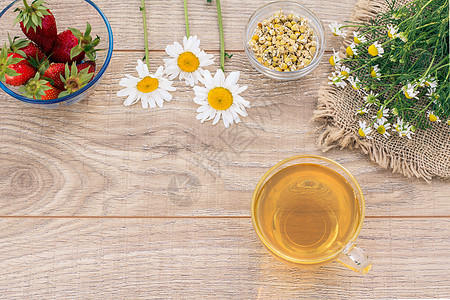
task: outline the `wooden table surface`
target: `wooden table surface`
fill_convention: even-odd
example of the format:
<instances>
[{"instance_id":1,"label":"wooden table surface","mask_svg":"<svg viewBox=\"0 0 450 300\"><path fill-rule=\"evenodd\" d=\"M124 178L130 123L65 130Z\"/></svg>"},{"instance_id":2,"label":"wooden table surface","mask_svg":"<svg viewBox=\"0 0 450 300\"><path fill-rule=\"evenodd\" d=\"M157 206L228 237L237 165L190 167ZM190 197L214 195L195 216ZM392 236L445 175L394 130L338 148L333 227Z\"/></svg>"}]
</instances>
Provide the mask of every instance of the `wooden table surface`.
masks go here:
<instances>
[{"instance_id":1,"label":"wooden table surface","mask_svg":"<svg viewBox=\"0 0 450 300\"><path fill-rule=\"evenodd\" d=\"M252 105L242 123L225 130L222 124L200 123L195 119L197 105L192 102L194 92L179 81L173 102L166 103L163 109L142 109L139 105L124 107L116 94L119 80L126 74L133 74L137 59L143 56L143 36L139 9L140 1L116 1L96 0L110 21L115 35L115 49L112 61L102 82L89 98L75 105L57 110L43 110L17 101L0 92L0 292L1 298L26 299L104 298L109 299L157 298L240 298L244 299L269 298L423 298L450 297L450 184L437 181L429 183L416 179L409 179L382 169L358 151L334 150L324 154L349 168L361 184L367 203L367 216L357 244L373 258L373 269L365 276L354 273L335 262L321 268L301 269L285 265L272 257L261 245L252 228L249 209L253 188L266 170L280 160L298 154L323 154L316 145L318 125L309 121L315 108L319 86L330 70L326 59L311 75L294 82L279 82L263 77L250 66L243 51L244 26L252 12L267 0L222 0L227 52L235 55L227 62L226 71L241 70L241 83L250 86L243 95ZM181 40L184 34L183 1L147 1L152 72L163 62L165 45ZM218 57L219 43L215 4L207 4L205 0L189 0L191 33L200 36L202 48ZM326 27L331 22L348 20L354 6L354 0L336 1L311 0L306 3L323 21ZM328 36L326 58L339 41ZM0 0L2 8L9 1Z\"/></svg>"}]
</instances>

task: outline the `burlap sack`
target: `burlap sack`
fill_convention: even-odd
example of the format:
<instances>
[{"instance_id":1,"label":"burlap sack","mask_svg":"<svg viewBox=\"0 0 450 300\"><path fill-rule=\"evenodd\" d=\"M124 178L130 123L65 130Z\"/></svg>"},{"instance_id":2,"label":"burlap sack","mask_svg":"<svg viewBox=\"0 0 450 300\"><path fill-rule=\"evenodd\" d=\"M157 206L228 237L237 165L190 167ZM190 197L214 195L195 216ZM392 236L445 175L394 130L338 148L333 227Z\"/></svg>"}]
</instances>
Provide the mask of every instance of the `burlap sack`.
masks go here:
<instances>
[{"instance_id":1,"label":"burlap sack","mask_svg":"<svg viewBox=\"0 0 450 300\"><path fill-rule=\"evenodd\" d=\"M362 138L356 133L359 127L358 120L365 120L370 124L373 111L368 115L362 117L354 115L364 102L362 93L356 91L348 84L344 89L329 85L328 81L323 83L319 92L318 107L314 112L313 119L323 125L319 130L323 131L319 137L318 144L324 152L336 147L345 148L359 148L373 160L385 168L389 168L408 177L417 177L429 181L434 178L446 180L450 179L450 127L443 119L441 123L434 123L430 129L416 131L411 140L406 138L399 138L397 133L392 132L392 136L388 139L378 134L373 134L373 139ZM386 0L359 0L351 17L352 21L364 22L376 14L388 10ZM341 50L341 57L345 57L345 46L350 45L353 35L349 34ZM396 5L402 5L408 1L400 0Z\"/></svg>"}]
</instances>

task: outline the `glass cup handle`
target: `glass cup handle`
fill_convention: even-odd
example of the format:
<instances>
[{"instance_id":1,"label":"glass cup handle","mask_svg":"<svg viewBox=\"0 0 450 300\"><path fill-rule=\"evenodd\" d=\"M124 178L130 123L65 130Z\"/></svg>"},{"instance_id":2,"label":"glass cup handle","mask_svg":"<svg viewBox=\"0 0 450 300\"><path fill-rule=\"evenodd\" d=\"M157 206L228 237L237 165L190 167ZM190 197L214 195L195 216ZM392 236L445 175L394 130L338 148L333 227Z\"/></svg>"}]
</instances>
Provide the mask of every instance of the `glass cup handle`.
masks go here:
<instances>
[{"instance_id":1,"label":"glass cup handle","mask_svg":"<svg viewBox=\"0 0 450 300\"><path fill-rule=\"evenodd\" d=\"M338 262L339 262L350 269L361 274L365 274L371 269L372 265L370 258L366 255L364 251L358 247L353 245L348 249L344 250L342 255L338 258Z\"/></svg>"}]
</instances>

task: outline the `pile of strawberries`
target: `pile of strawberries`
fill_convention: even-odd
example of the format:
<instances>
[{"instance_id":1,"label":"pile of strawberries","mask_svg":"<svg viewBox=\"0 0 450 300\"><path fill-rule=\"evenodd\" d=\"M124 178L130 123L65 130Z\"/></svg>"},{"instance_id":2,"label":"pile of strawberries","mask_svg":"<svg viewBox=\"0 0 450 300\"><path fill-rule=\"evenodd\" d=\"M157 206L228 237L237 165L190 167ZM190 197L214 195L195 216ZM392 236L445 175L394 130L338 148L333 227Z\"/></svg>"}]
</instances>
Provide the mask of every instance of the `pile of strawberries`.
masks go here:
<instances>
[{"instance_id":1,"label":"pile of strawberries","mask_svg":"<svg viewBox=\"0 0 450 300\"><path fill-rule=\"evenodd\" d=\"M33 99L48 100L68 95L77 91L85 86L94 76L96 65L96 47L100 41L98 35L94 40L90 35L91 27L88 22L84 35L79 29L70 28L58 34L55 18L49 9L44 6L44 0L34 0L30 6L23 0L24 7L20 7L15 10L18 14L14 23L20 23L21 28L27 39L17 37L13 38L9 37L9 47L5 44L0 53L0 81L13 86L21 86L18 91L25 96Z\"/></svg>"}]
</instances>

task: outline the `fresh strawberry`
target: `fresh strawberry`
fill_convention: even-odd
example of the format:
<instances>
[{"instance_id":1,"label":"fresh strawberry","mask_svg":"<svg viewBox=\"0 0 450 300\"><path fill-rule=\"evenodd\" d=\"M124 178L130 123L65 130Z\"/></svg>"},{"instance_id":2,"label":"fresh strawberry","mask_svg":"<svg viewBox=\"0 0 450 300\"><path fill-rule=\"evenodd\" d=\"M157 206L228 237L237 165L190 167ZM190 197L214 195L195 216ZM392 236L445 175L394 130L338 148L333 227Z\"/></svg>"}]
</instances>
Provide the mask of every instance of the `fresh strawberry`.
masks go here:
<instances>
[{"instance_id":1,"label":"fresh strawberry","mask_svg":"<svg viewBox=\"0 0 450 300\"><path fill-rule=\"evenodd\" d=\"M94 48L99 44L100 40L98 36L94 39L90 36L91 28L90 24L87 22L87 27L85 33L83 34L77 29L70 28L62 33L58 34L52 52L51 60L55 62L72 64L73 62L80 63L87 56L90 60L95 61L96 57L96 51L99 51Z\"/></svg>"},{"instance_id":2,"label":"fresh strawberry","mask_svg":"<svg viewBox=\"0 0 450 300\"><path fill-rule=\"evenodd\" d=\"M34 59L41 60L45 58L46 60L46 55L40 50L36 44L28 40L24 39L19 39L18 37L14 37L14 39L10 39L9 33L8 36L10 44L9 50L12 52L19 54L28 60L30 59Z\"/></svg>"},{"instance_id":3,"label":"fresh strawberry","mask_svg":"<svg viewBox=\"0 0 450 300\"><path fill-rule=\"evenodd\" d=\"M44 100L49 100L58 98L61 92L62 91L54 87L46 80L41 78L39 73L36 74L26 85L22 86L19 90L24 96L35 99Z\"/></svg>"},{"instance_id":4,"label":"fresh strawberry","mask_svg":"<svg viewBox=\"0 0 450 300\"><path fill-rule=\"evenodd\" d=\"M89 67L88 73L94 73L96 69L96 65L95 61L87 61L77 65L78 72Z\"/></svg>"},{"instance_id":5,"label":"fresh strawberry","mask_svg":"<svg viewBox=\"0 0 450 300\"><path fill-rule=\"evenodd\" d=\"M7 53L6 46L5 43L5 47L1 50L0 55L0 80L10 85L17 86L25 84L26 82L36 74L36 69L29 64L21 55L14 53Z\"/></svg>"},{"instance_id":6,"label":"fresh strawberry","mask_svg":"<svg viewBox=\"0 0 450 300\"><path fill-rule=\"evenodd\" d=\"M64 73L65 69L65 64L61 63L51 63L48 68L44 71L43 77L50 79L53 81L53 86L61 90L64 90L64 84L61 79L61 77Z\"/></svg>"},{"instance_id":7,"label":"fresh strawberry","mask_svg":"<svg viewBox=\"0 0 450 300\"><path fill-rule=\"evenodd\" d=\"M24 7L18 8L14 11L20 12L19 13L15 20L14 24L20 22L20 26L25 35L32 41L36 43L46 54L50 54L57 36L57 28L55 19L52 13L43 5L45 0L34 0L31 5L27 4L26 0L23 0Z\"/></svg>"},{"instance_id":8,"label":"fresh strawberry","mask_svg":"<svg viewBox=\"0 0 450 300\"><path fill-rule=\"evenodd\" d=\"M64 77L62 80L64 84L65 91L60 94L60 98L61 97L71 94L79 90L89 83L93 77L95 73L89 73L89 68L85 68L79 72L75 63L74 62L70 68L68 64L65 65L65 72Z\"/></svg>"}]
</instances>

